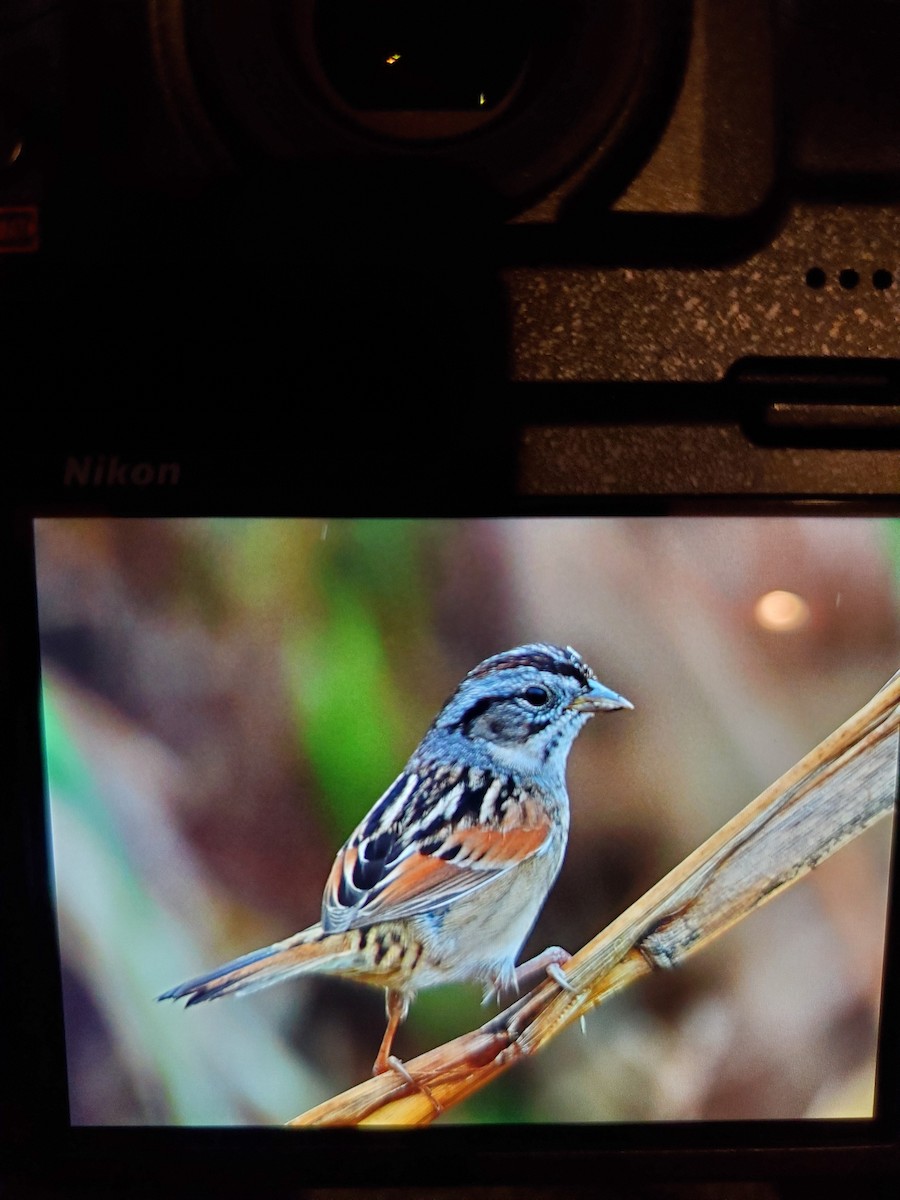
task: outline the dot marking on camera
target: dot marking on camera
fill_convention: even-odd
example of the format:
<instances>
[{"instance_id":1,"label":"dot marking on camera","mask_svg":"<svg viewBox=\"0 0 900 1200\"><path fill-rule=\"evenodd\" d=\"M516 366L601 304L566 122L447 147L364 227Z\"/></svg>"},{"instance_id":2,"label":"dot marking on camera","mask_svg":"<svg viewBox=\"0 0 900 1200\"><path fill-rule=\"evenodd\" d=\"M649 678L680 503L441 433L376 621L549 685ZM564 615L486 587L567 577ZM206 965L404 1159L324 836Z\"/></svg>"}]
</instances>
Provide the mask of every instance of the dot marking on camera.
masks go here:
<instances>
[{"instance_id":1,"label":"dot marking on camera","mask_svg":"<svg viewBox=\"0 0 900 1200\"><path fill-rule=\"evenodd\" d=\"M886 268L877 268L872 270L871 279L871 286L878 291L884 291L893 287L895 280L894 272ZM843 268L837 273L836 280L842 290L850 291L859 286L863 278L859 271L853 268ZM807 269L804 278L807 287L814 290L820 290L826 287L828 280L828 275L822 267L814 266Z\"/></svg>"}]
</instances>

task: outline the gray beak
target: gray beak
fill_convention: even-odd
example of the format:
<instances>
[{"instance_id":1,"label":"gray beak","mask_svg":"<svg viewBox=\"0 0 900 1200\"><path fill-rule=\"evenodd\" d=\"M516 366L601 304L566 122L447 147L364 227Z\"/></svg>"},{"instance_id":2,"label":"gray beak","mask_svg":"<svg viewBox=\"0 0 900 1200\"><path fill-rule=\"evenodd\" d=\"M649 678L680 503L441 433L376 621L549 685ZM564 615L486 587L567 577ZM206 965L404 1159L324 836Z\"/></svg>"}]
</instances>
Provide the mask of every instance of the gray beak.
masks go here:
<instances>
[{"instance_id":1,"label":"gray beak","mask_svg":"<svg viewBox=\"0 0 900 1200\"><path fill-rule=\"evenodd\" d=\"M577 711L591 713L621 709L634 709L632 703L625 698L606 687L597 680L590 680L588 684L588 691L578 696L570 703L569 708Z\"/></svg>"}]
</instances>

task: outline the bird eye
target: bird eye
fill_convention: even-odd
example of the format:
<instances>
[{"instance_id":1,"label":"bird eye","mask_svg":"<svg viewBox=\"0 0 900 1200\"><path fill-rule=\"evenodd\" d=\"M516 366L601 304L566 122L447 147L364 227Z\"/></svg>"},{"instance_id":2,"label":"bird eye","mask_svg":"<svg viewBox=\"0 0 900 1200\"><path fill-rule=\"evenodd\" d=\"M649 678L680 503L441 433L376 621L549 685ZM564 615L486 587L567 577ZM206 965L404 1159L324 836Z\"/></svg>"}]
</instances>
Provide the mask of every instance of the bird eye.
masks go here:
<instances>
[{"instance_id":1,"label":"bird eye","mask_svg":"<svg viewBox=\"0 0 900 1200\"><path fill-rule=\"evenodd\" d=\"M550 698L549 692L544 687L536 686L530 686L523 693L523 697L527 702L535 707L541 706L547 703Z\"/></svg>"}]
</instances>

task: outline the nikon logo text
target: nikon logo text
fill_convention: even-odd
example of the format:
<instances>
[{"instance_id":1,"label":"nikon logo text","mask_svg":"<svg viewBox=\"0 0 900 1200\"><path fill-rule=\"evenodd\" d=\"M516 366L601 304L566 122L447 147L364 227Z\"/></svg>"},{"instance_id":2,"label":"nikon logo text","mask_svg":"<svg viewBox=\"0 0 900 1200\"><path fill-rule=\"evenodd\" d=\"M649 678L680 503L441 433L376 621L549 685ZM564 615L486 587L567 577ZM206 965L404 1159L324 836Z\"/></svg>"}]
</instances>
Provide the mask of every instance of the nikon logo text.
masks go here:
<instances>
[{"instance_id":1,"label":"nikon logo text","mask_svg":"<svg viewBox=\"0 0 900 1200\"><path fill-rule=\"evenodd\" d=\"M159 463L143 462L133 463L121 460L116 456L99 455L80 458L69 456L66 461L63 484L68 487L107 487L130 486L141 487L178 485L180 478L181 464L177 462Z\"/></svg>"}]
</instances>

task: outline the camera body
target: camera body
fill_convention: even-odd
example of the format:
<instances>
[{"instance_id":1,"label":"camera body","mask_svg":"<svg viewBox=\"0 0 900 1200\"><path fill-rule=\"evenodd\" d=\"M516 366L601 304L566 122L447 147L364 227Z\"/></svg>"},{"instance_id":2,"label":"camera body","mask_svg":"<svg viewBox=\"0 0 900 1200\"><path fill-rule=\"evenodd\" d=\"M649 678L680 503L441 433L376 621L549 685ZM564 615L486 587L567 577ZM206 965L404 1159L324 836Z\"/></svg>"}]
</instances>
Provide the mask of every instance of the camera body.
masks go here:
<instances>
[{"instance_id":1,"label":"camera body","mask_svg":"<svg viewBox=\"0 0 900 1200\"><path fill-rule=\"evenodd\" d=\"M225 4L212 0L148 0L80 6L65 17L20 0L16 23L2 32L6 80L1 106L8 163L0 179L6 221L31 213L26 239L0 262L13 281L3 315L21 344L28 382L53 391L82 376L97 397L188 397L226 385L266 397L364 389L373 425L385 424L385 397L445 395L461 418L454 444L479 435L509 443L521 473L524 445L559 446L562 424L600 422L605 448L618 425L631 431L596 469L596 447L573 464L574 442L544 483L558 489L575 475L586 492L620 490L644 471L648 491L666 483L657 471L673 419L686 421L685 453L700 460L675 474L686 489L790 488L791 461L760 471L759 448L888 446L897 435L897 207L900 200L900 83L891 58L900 38L900 10L887 0L693 0L559 0L555 3L439 4L426 20L405 0L373 7L351 0ZM755 459L715 482L726 423ZM49 364L36 348L49 338L70 348Z\"/></svg>"}]
</instances>

